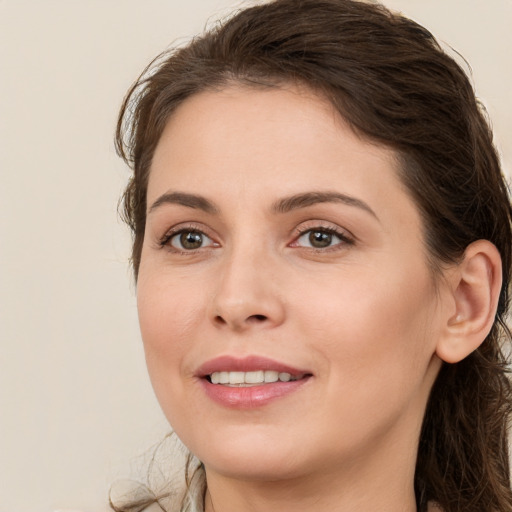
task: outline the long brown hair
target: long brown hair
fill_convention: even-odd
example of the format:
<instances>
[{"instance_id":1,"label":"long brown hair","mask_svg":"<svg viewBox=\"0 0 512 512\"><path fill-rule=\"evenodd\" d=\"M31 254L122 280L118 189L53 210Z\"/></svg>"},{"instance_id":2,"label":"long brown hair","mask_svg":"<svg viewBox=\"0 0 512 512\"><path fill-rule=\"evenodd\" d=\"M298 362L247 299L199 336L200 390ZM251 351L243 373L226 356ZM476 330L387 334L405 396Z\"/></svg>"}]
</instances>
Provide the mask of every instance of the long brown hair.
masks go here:
<instances>
[{"instance_id":1,"label":"long brown hair","mask_svg":"<svg viewBox=\"0 0 512 512\"><path fill-rule=\"evenodd\" d=\"M145 226L147 182L153 153L169 117L185 99L198 92L239 82L254 87L277 87L284 82L302 84L325 96L360 135L397 150L401 161L400 176L422 215L425 241L434 275L439 272L445 262L458 262L469 244L478 239L488 239L500 250L503 266L503 284L494 326L481 347L458 364L444 364L432 390L420 438L415 477L415 487L419 510L425 510L428 501L435 501L447 512L512 512L512 494L510 488L507 434L512 398L502 346L511 339L504 320L509 304L509 287L512 258L512 208L485 112L477 100L468 78L459 65L441 49L432 34L418 24L379 5L355 0L277 0L238 11L233 17L179 49L163 53L145 71L126 95L119 117L116 138L117 150L134 171L123 198L123 215L133 232L132 264L137 278Z\"/></svg>"}]
</instances>

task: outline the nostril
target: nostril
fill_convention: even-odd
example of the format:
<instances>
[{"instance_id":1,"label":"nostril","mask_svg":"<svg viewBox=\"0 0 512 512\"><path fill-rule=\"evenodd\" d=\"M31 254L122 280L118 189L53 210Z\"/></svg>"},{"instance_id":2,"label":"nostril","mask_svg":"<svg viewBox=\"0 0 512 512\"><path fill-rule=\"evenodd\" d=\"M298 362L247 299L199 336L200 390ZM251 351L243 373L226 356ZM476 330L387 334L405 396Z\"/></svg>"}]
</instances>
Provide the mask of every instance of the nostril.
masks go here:
<instances>
[{"instance_id":1,"label":"nostril","mask_svg":"<svg viewBox=\"0 0 512 512\"><path fill-rule=\"evenodd\" d=\"M253 315L248 318L248 321L261 322L267 320L267 318L265 315L257 314L255 315Z\"/></svg>"},{"instance_id":2,"label":"nostril","mask_svg":"<svg viewBox=\"0 0 512 512\"><path fill-rule=\"evenodd\" d=\"M246 326L253 325L262 324L268 321L269 317L265 315L261 314L254 314L246 317L242 316L239 318L235 316L231 316L215 315L213 318L213 322L219 327L228 325L236 329L242 329Z\"/></svg>"}]
</instances>

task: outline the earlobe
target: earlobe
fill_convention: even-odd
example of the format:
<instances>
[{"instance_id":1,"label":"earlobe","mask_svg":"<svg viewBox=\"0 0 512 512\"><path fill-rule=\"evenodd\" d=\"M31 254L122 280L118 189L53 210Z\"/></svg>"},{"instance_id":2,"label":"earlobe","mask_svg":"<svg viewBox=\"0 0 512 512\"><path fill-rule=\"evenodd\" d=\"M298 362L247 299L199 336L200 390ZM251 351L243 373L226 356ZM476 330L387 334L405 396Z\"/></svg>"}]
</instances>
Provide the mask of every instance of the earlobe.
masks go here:
<instances>
[{"instance_id":1,"label":"earlobe","mask_svg":"<svg viewBox=\"0 0 512 512\"><path fill-rule=\"evenodd\" d=\"M444 361L450 363L459 362L479 347L488 334L494 322L502 283L502 270L500 254L494 245L486 240L479 240L469 245L465 252L463 260L459 263L450 278L452 282L452 296L455 306L455 312L452 311L447 319L436 347L436 354Z\"/></svg>"}]
</instances>

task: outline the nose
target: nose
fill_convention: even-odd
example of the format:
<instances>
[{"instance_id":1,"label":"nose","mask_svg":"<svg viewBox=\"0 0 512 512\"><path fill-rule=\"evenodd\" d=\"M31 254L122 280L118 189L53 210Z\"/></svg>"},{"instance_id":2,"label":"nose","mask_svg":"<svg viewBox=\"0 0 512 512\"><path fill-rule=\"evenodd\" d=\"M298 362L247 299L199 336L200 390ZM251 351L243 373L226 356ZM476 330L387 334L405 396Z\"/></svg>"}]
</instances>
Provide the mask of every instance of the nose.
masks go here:
<instances>
[{"instance_id":1,"label":"nose","mask_svg":"<svg viewBox=\"0 0 512 512\"><path fill-rule=\"evenodd\" d=\"M263 251L239 251L234 252L222 262L222 267L216 277L216 286L211 305L211 318L216 327L241 332L254 329L275 327L283 323L285 316L285 308L282 296L282 288L278 285L279 278L277 265L272 263L272 258Z\"/></svg>"}]
</instances>

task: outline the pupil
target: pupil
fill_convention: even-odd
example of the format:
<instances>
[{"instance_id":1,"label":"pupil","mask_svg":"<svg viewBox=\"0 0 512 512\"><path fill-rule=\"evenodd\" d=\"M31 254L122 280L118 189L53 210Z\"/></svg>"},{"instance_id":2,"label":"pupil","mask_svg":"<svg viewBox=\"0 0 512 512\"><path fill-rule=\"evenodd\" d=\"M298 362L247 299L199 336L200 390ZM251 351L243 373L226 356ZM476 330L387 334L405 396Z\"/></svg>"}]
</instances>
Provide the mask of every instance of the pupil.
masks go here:
<instances>
[{"instance_id":1,"label":"pupil","mask_svg":"<svg viewBox=\"0 0 512 512\"><path fill-rule=\"evenodd\" d=\"M315 232L311 232L309 236L309 240L312 246L318 248L322 248L327 247L331 244L332 240L332 235L329 233L317 231Z\"/></svg>"},{"instance_id":2,"label":"pupil","mask_svg":"<svg viewBox=\"0 0 512 512\"><path fill-rule=\"evenodd\" d=\"M196 249L202 246L202 235L197 232L185 232L180 235L180 241L183 248L188 249Z\"/></svg>"}]
</instances>

